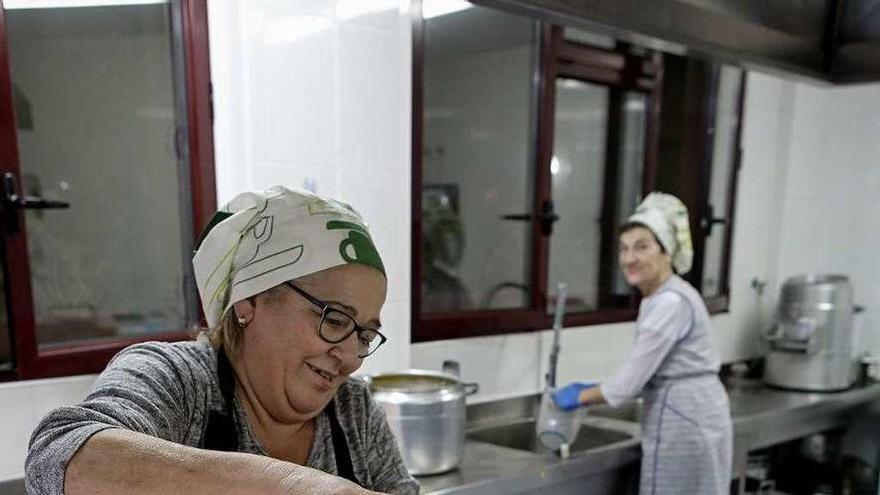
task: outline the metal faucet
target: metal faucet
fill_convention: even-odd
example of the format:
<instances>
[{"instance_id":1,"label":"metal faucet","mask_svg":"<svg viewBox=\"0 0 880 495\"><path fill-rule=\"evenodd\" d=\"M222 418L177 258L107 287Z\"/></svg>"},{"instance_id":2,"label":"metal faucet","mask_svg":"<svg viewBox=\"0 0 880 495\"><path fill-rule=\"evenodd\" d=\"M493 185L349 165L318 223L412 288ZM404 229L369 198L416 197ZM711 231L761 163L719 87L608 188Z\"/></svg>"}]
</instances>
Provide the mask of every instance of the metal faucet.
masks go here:
<instances>
[{"instance_id":1,"label":"metal faucet","mask_svg":"<svg viewBox=\"0 0 880 495\"><path fill-rule=\"evenodd\" d=\"M549 367L546 376L546 389L552 389L556 387L557 370L558 358L560 350L560 331L563 326L563 320L567 295L567 283L560 282L557 286L556 297L556 302L554 310L553 328L553 342L549 358Z\"/></svg>"}]
</instances>

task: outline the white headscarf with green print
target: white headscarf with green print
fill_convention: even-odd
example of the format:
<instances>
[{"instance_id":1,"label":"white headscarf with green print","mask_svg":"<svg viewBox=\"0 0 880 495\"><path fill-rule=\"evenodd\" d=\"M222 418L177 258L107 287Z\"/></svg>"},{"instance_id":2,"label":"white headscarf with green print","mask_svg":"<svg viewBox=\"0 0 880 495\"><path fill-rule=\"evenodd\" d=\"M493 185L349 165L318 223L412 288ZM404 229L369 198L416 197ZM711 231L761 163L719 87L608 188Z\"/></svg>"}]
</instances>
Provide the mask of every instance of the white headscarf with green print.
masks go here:
<instances>
[{"instance_id":1,"label":"white headscarf with green print","mask_svg":"<svg viewBox=\"0 0 880 495\"><path fill-rule=\"evenodd\" d=\"M223 315L233 304L290 280L346 263L358 263L373 267L385 273L383 264L361 216L347 204L318 196L307 191L276 186L264 192L248 192L240 194L219 210L205 228L193 259L195 277L207 323L211 328L219 325Z\"/></svg>"},{"instance_id":2,"label":"white headscarf with green print","mask_svg":"<svg viewBox=\"0 0 880 495\"><path fill-rule=\"evenodd\" d=\"M628 222L638 223L646 226L653 232L666 251L671 256L673 266L678 274L682 275L690 271L694 255L690 229L688 211L683 202L673 195L657 192L652 192L640 203L632 215L628 218Z\"/></svg>"}]
</instances>

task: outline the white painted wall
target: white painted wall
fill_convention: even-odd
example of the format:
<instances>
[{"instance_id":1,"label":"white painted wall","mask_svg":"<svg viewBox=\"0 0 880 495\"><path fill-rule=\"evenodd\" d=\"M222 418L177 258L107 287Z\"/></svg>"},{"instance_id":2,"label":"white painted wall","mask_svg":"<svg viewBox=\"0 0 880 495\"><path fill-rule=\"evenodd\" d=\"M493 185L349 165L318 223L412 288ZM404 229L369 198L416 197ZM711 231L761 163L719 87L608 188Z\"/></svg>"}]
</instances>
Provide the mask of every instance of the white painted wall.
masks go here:
<instances>
[{"instance_id":1,"label":"white painted wall","mask_svg":"<svg viewBox=\"0 0 880 495\"><path fill-rule=\"evenodd\" d=\"M880 244L880 230L878 221L880 182L880 83L842 88L818 88L798 84L794 98L789 168L784 190L783 227L779 247L777 279L781 282L791 275L812 272L833 272L848 275L853 285L855 302L866 306L863 324L865 348L880 352L880 258L876 249Z\"/></svg>"},{"instance_id":2,"label":"white painted wall","mask_svg":"<svg viewBox=\"0 0 880 495\"><path fill-rule=\"evenodd\" d=\"M393 342L365 365L367 371L408 366L438 369L444 358L459 359L464 379L478 381L482 388L475 401L538 391L549 345L549 332L444 341L409 345L410 37L405 0L373 15L348 17L347 9L383 3L311 0L292 2L273 0L226 2L214 0L209 4L217 120L216 137L218 190L221 201L242 189L281 183L301 185L307 176L315 178L318 192L340 197L360 208L370 222L389 269L391 289L383 317ZM745 153L736 215L731 312L714 318L715 337L724 360L730 361L754 355L757 332L769 324L779 280L788 273L819 265L828 269L859 269L855 288L860 301L877 300L877 261L871 250L880 239L871 224L873 202L867 193L878 190L878 85L840 89L816 88L753 73L750 77L744 134ZM0 480L21 476L27 438L40 417L54 406L81 399L94 377L86 377L0 384L0 439ZM632 323L565 329L559 376L561 381L607 377L625 357L633 336ZM822 217L829 226L853 205L860 227L842 232L835 242L813 233L812 222ZM324 19L325 30L278 42L278 37L289 30L270 26L302 27L301 16ZM763 296L757 296L748 285L754 276L771 282ZM836 182L831 193L809 192ZM845 265L838 261L841 256L854 258ZM842 244L853 248L842 254ZM841 178L829 173L845 171Z\"/></svg>"}]
</instances>

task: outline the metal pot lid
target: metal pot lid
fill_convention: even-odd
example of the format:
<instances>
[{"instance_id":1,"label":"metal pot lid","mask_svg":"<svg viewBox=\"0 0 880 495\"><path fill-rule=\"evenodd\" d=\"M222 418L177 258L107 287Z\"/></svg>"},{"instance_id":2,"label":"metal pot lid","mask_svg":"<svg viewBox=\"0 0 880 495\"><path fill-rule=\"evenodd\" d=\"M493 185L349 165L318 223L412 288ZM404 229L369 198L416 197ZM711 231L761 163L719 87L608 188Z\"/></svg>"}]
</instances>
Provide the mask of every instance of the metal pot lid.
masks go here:
<instances>
[{"instance_id":1,"label":"metal pot lid","mask_svg":"<svg viewBox=\"0 0 880 495\"><path fill-rule=\"evenodd\" d=\"M403 372L396 372L378 374L370 377L370 385L373 390L410 392L411 393L429 393L444 390L454 390L460 386L460 382L454 376L442 373L423 370L410 370Z\"/></svg>"}]
</instances>

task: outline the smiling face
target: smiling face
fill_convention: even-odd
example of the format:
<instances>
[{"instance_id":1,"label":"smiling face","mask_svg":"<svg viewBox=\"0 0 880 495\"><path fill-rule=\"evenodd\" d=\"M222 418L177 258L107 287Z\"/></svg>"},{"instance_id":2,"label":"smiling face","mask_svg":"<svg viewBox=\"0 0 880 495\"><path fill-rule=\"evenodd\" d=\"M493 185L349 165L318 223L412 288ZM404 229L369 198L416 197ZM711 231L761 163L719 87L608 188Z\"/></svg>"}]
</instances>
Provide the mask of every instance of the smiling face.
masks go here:
<instances>
[{"instance_id":1,"label":"smiling face","mask_svg":"<svg viewBox=\"0 0 880 495\"><path fill-rule=\"evenodd\" d=\"M318 333L322 310L290 288L282 285L256 297L253 303L247 300L237 302L234 306L237 317L245 317L249 323L244 330L242 344L238 354L234 359L249 383L250 391L269 414L281 422L301 421L313 418L329 403L342 383L361 366L363 359L358 357L357 335L353 334L340 343L332 344L323 340ZM358 264L345 264L295 280L296 286L323 302L352 316L361 327L379 329L379 313L385 301L387 286L385 277L376 269Z\"/></svg>"},{"instance_id":2,"label":"smiling face","mask_svg":"<svg viewBox=\"0 0 880 495\"><path fill-rule=\"evenodd\" d=\"M665 281L672 273L671 257L664 251L651 230L641 225L625 229L620 235L619 244L619 264L628 283L638 288L644 296L648 296Z\"/></svg>"}]
</instances>

